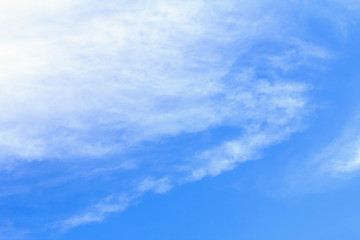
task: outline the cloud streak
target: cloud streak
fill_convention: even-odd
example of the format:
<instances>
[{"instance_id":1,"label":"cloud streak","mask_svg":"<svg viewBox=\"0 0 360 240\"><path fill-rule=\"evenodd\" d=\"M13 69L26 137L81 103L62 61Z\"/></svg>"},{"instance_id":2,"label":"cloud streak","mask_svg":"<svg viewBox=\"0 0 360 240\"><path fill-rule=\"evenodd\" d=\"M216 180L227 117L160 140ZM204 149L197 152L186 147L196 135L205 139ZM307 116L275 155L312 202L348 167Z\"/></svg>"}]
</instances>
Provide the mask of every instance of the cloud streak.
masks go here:
<instances>
[{"instance_id":1,"label":"cloud streak","mask_svg":"<svg viewBox=\"0 0 360 240\"><path fill-rule=\"evenodd\" d=\"M359 117L356 117L345 127L340 135L336 138L326 147L322 150L316 158L315 161L319 163L321 167L320 168L323 173L329 174L333 176L341 176L345 175L347 176L355 174L360 168L360 141L359 134L360 130L358 126L359 126Z\"/></svg>"}]
</instances>

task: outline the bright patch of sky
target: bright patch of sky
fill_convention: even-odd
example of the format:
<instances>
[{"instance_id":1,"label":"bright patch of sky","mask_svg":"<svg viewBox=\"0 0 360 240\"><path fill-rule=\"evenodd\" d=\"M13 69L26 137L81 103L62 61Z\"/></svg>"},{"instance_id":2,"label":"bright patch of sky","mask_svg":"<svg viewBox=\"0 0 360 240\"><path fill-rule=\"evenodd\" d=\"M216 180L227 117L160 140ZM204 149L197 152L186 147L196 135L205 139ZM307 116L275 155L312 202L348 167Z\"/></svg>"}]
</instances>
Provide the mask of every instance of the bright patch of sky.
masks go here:
<instances>
[{"instance_id":1,"label":"bright patch of sky","mask_svg":"<svg viewBox=\"0 0 360 240\"><path fill-rule=\"evenodd\" d=\"M249 225L242 222L256 207L265 206L257 218L264 219L278 213L277 223L285 226L299 217L300 211L288 216L284 207L300 196L310 206L303 212L309 214L321 204L312 197L320 195L332 206L339 203L339 193L358 183L357 174L360 169L359 90L360 85L358 72L360 29L360 4L356 1L337 0L333 1L204 1L200 0L168 1L162 0L106 1L98 2L91 0L11 1L5 0L0 3L0 239L111 239L115 236L126 239L221 239L215 236L229 236L223 239L252 239L256 223L239 228L235 225L221 226L210 236L198 229L211 225L217 215L208 216L207 210L217 208L225 222L240 222L241 227ZM188 204L210 196L203 204L203 210L186 210L198 215L192 226L183 223L179 238L164 229L157 235L147 233L142 225L130 224L133 219L147 219L152 207L161 208L159 202L166 200L164 208L175 218L181 216L173 211L186 197L191 199ZM322 228L309 228L307 235L297 234L295 224L292 233L275 228L267 234L281 240L295 235L304 239L318 239ZM173 229L176 225L163 216L150 226L164 226ZM347 227L348 239L359 239L360 231ZM343 229L333 230L326 239L336 239ZM344 202L360 195L351 188ZM238 204L227 200L242 193ZM129 230L113 228L118 224L126 225ZM230 203L220 207L215 203L220 200ZM258 227L265 231L269 221ZM318 211L318 221L326 217ZM225 190L218 190L212 186L222 186ZM336 208L329 214L339 215ZM278 206L279 213L270 212ZM138 208L138 212L125 214ZM257 235L256 239L269 239Z\"/></svg>"}]
</instances>

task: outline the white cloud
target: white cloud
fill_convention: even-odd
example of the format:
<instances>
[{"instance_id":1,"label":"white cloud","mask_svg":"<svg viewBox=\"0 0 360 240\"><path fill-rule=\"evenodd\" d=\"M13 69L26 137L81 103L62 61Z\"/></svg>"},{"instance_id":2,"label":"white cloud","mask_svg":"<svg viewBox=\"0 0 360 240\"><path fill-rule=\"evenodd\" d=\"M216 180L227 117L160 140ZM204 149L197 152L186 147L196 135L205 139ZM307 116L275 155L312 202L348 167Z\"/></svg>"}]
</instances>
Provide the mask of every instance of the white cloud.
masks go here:
<instances>
[{"instance_id":1,"label":"white cloud","mask_svg":"<svg viewBox=\"0 0 360 240\"><path fill-rule=\"evenodd\" d=\"M301 159L296 159L291 165L287 166L287 173L284 177L283 189L280 190L286 194L299 194L316 192L316 193L328 190L333 190L341 186L346 181L359 175L360 167L360 139L359 135L360 131L359 125L360 121L359 117L355 117L354 119L350 120L332 140L326 145L322 147L315 145L311 154L305 154L306 157ZM335 129L332 129L332 133L339 131ZM303 156L303 154L299 154L299 156Z\"/></svg>"},{"instance_id":2,"label":"white cloud","mask_svg":"<svg viewBox=\"0 0 360 240\"><path fill-rule=\"evenodd\" d=\"M215 176L224 171L231 170L240 162L256 159L261 149L270 146L283 140L291 133L299 130L297 125L292 125L299 119L304 116L304 112L307 101L303 96L306 86L301 84L280 82L272 84L264 80L251 79L252 89L248 92L237 92L232 98L237 99L240 97L241 101L234 100L242 105L236 104L236 108L230 110L234 112L238 111L237 114L248 116L251 121L246 127L245 133L237 139L230 140L212 149L206 151L202 153L186 167L191 173L188 180L198 180L208 175ZM252 107L245 107L250 104ZM246 98L242 97L246 94Z\"/></svg>"},{"instance_id":3,"label":"white cloud","mask_svg":"<svg viewBox=\"0 0 360 240\"><path fill-rule=\"evenodd\" d=\"M178 170L171 178L167 177L158 178L148 177L138 183L134 189L132 194L133 198L128 198L126 204L121 203L101 204L95 205L95 207L82 214L77 215L62 222L60 226L66 229L91 222L97 222L101 221L109 214L113 212L122 211L133 201L147 192L162 193L168 192L175 185L181 184L191 181L196 181L208 176L215 176L221 174L222 172L234 169L241 162L257 159L261 150L286 139L292 132L300 130L297 121L303 117L307 100L303 95L307 89L306 85L297 83L285 82L270 83L262 79L258 80L254 79L253 73L246 71L238 81L239 86L246 87L246 91L240 91L234 88L234 92L228 91L228 97L233 100L227 99L228 105L227 111L232 113L233 120L241 122L246 130L239 138L227 141L212 149L207 150L190 160L190 162L175 163Z\"/></svg>"},{"instance_id":4,"label":"white cloud","mask_svg":"<svg viewBox=\"0 0 360 240\"><path fill-rule=\"evenodd\" d=\"M63 221L60 221L54 224L53 227L63 229L61 230L66 231L71 228L90 223L103 221L108 214L115 212L120 212L124 210L130 206L133 202L141 197L145 193L150 191L159 194L165 193L169 191L172 187L171 183L169 178L165 177L158 179L151 177L146 177L144 180L140 181L135 189L130 192L121 194L117 196L112 195L107 197L101 201L97 204L87 209L82 213L73 216Z\"/></svg>"},{"instance_id":5,"label":"white cloud","mask_svg":"<svg viewBox=\"0 0 360 240\"><path fill-rule=\"evenodd\" d=\"M295 39L290 42L294 46L288 51L282 54L271 56L269 58L270 61L274 66L286 71L289 71L295 69L300 66L305 65L315 67L313 59L329 59L333 56L328 51L321 47L305 42L299 40L299 39Z\"/></svg>"},{"instance_id":6,"label":"white cloud","mask_svg":"<svg viewBox=\"0 0 360 240\"><path fill-rule=\"evenodd\" d=\"M110 196L103 200L99 203L89 209L84 213L69 218L64 221L58 222L53 225L54 228L59 228L63 231L66 231L71 228L83 225L90 223L103 221L106 215L113 212L117 212L122 211L128 207L131 201L137 198L139 196L130 196L122 195L116 197Z\"/></svg>"},{"instance_id":7,"label":"white cloud","mask_svg":"<svg viewBox=\"0 0 360 240\"><path fill-rule=\"evenodd\" d=\"M352 120L344 129L340 136L335 139L332 143L320 152L314 161L320 164L321 170L323 173L332 175L333 176L341 176L345 175L347 176L360 170L360 138L359 136L360 130L358 126L359 124L359 117Z\"/></svg>"},{"instance_id":8,"label":"white cloud","mask_svg":"<svg viewBox=\"0 0 360 240\"><path fill-rule=\"evenodd\" d=\"M79 156L99 156L121 150L128 145L163 135L200 131L210 126L221 123L229 116L223 115L222 104L210 100L219 93L224 94L221 78L226 74L236 58L247 49L252 40L265 34L276 24L269 20L271 16L253 16L233 2L223 3L219 2L185 1L174 3L159 1L147 1L127 2L120 6L110 1L99 7L92 1L84 3L54 1L45 5L36 1L32 4L25 0L15 5L5 0L5 7L1 10L4 15L0 25L5 30L0 43L0 63L2 67L0 87L0 153L3 159L11 157L30 160L50 157ZM9 29L9 22L20 24ZM19 11L24 14L7 14Z\"/></svg>"},{"instance_id":9,"label":"white cloud","mask_svg":"<svg viewBox=\"0 0 360 240\"><path fill-rule=\"evenodd\" d=\"M155 179L151 177L147 177L149 178L144 179L139 185L137 189L141 192L153 191L155 193L165 193L171 189L172 187L170 183L170 180L166 177L164 177L160 179Z\"/></svg>"},{"instance_id":10,"label":"white cloud","mask_svg":"<svg viewBox=\"0 0 360 240\"><path fill-rule=\"evenodd\" d=\"M140 162L116 157L130 148L146 141L152 141L185 133L195 133L222 126L228 126L244 131L234 139L227 139L211 149L204 150L189 161L172 162L158 171L156 177L144 177L126 194L112 195L82 213L57 224L61 228L66 229L91 222L102 221L109 213L124 210L136 199L146 192L165 193L178 184L220 174L224 171L233 169L239 162L256 159L260 150L284 140L291 133L299 129L298 123L306 112L308 86L288 79L283 79L275 73L278 69L287 71L304 64L313 58L327 58L329 54L321 48L301 40L289 43L289 37L283 27L273 1L257 1L253 2L184 0L180 2L143 0L115 2L106 0L100 4L94 1L50 1L45 4L40 1L23 1L16 2L4 1L0 5L0 27L3 31L0 43L0 167L8 167L14 172L23 167L22 162L51 159L70 166L78 161L85 166L72 168L77 173L62 178L88 178L113 171L122 170L136 171ZM287 47L284 51L259 54L252 51L256 43L269 40L279 42ZM248 55L266 62L264 66L255 61L242 66L238 60L248 60ZM268 76L259 75L258 65L268 70ZM80 162L84 157L92 164ZM110 155L113 162L104 161ZM142 176L150 176L146 169ZM12 165L14 160L21 163Z\"/></svg>"},{"instance_id":11,"label":"white cloud","mask_svg":"<svg viewBox=\"0 0 360 240\"><path fill-rule=\"evenodd\" d=\"M235 125L241 124L245 131L239 138L227 141L216 147L205 151L198 155L193 157L189 162L177 162L173 164L177 170L171 177L163 177L159 178L147 177L140 181L131 193L134 197L128 198L125 205L120 197L121 203L98 204L84 213L81 213L61 222L58 226L66 230L70 228L92 222L100 222L109 214L113 212L123 211L130 204L147 192L162 193L168 192L172 188L177 185L192 181L196 181L208 176L215 176L221 174L222 172L234 169L241 162L257 159L261 150L286 139L289 134L299 130L298 122L304 115L306 111L307 99L303 96L307 90L307 86L303 84L293 82L281 82L271 83L263 79L255 79L253 71L247 71L241 74L237 80L238 88L231 89L226 89L226 99L221 100L223 114L230 117L229 121ZM170 165L168 170L175 168ZM164 174L167 175L166 168ZM114 199L113 195L109 199Z\"/></svg>"}]
</instances>

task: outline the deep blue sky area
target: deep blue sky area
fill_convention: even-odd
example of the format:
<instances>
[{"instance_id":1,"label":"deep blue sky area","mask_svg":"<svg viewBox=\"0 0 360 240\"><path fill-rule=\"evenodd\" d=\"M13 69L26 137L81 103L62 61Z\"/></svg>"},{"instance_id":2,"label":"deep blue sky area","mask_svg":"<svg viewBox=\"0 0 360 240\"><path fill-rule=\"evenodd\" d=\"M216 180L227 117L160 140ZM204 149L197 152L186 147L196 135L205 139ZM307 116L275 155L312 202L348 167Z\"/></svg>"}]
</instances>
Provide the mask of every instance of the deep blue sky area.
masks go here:
<instances>
[{"instance_id":1,"label":"deep blue sky area","mask_svg":"<svg viewBox=\"0 0 360 240\"><path fill-rule=\"evenodd\" d=\"M360 4L356 0L290 1L185 0L181 1L149 0L119 1L107 0L100 3L92 0L14 1L0 1L0 240L118 240L277 240L360 239L360 177L360 70Z\"/></svg>"}]
</instances>

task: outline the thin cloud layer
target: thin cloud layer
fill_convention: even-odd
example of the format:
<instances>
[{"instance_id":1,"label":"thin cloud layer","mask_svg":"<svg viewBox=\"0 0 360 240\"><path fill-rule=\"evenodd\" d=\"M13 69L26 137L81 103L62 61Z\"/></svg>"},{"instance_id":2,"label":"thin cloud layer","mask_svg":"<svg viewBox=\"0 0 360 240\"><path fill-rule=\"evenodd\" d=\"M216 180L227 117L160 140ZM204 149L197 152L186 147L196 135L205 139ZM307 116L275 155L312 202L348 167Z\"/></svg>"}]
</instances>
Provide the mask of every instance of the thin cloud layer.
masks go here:
<instances>
[{"instance_id":1,"label":"thin cloud layer","mask_svg":"<svg viewBox=\"0 0 360 240\"><path fill-rule=\"evenodd\" d=\"M53 6L34 5L32 9L40 15L33 19L32 15L18 16L22 23L19 30L7 32L0 45L2 50L1 61L5 64L1 84L1 107L2 111L1 150L2 156L33 160L50 157L79 156L100 156L112 152L121 151L126 145L168 134L200 131L212 125L219 124L229 117L222 114L222 106L212 99L224 91L219 81L227 72L238 55L249 47L246 43L255 37L264 34L264 29L270 25L265 16L255 20L248 16L235 19L234 15L244 13L238 9L232 10L233 3L223 4L216 2L210 4L197 1L177 3L153 2L128 2L114 8L114 3L109 3L97 9L91 4L84 9L74 3L61 3L61 11L56 11L58 2ZM14 6L14 9L26 9L28 3L24 1L24 6ZM51 20L48 12L50 7L54 15ZM62 17L63 11L68 13Z\"/></svg>"},{"instance_id":2,"label":"thin cloud layer","mask_svg":"<svg viewBox=\"0 0 360 240\"><path fill-rule=\"evenodd\" d=\"M322 173L327 174L334 177L349 176L353 175L360 170L360 144L359 131L360 133L359 124L359 117L356 117L345 127L340 136L335 139L324 149L317 156L314 161L321 165L320 166Z\"/></svg>"},{"instance_id":3,"label":"thin cloud layer","mask_svg":"<svg viewBox=\"0 0 360 240\"><path fill-rule=\"evenodd\" d=\"M49 203L46 209L56 212L50 205L54 205L55 196L61 195L61 204L73 206L66 214L61 213L62 222L54 214L43 222L54 221L57 228L66 229L91 222L101 221L111 212L122 211L147 192L164 193L177 185L211 176L233 169L241 162L259 158L263 149L285 140L292 133L300 130L303 117L309 112L308 92L311 87L304 79L291 79L289 73L331 57L327 51L313 43L305 41L291 30L284 28L283 23L288 17L280 18L276 2L258 1L249 3L234 1L184 1L178 2L141 0L117 2L105 1L101 5L93 1L53 1L44 4L39 1L0 2L0 24L4 36L0 41L0 61L2 68L0 75L0 170L5 174L1 181L7 186L1 188L1 196L42 196L41 201ZM159 161L151 148L146 151L146 157L130 156L138 147L163 145L185 135L200 135L206 131L211 132L224 127L230 127L236 134L222 135L206 146L201 146L176 158ZM63 186L61 194L52 192L57 186ZM9 27L9 22L13 22L15 27ZM92 192L99 192L95 198Z\"/></svg>"}]
</instances>

